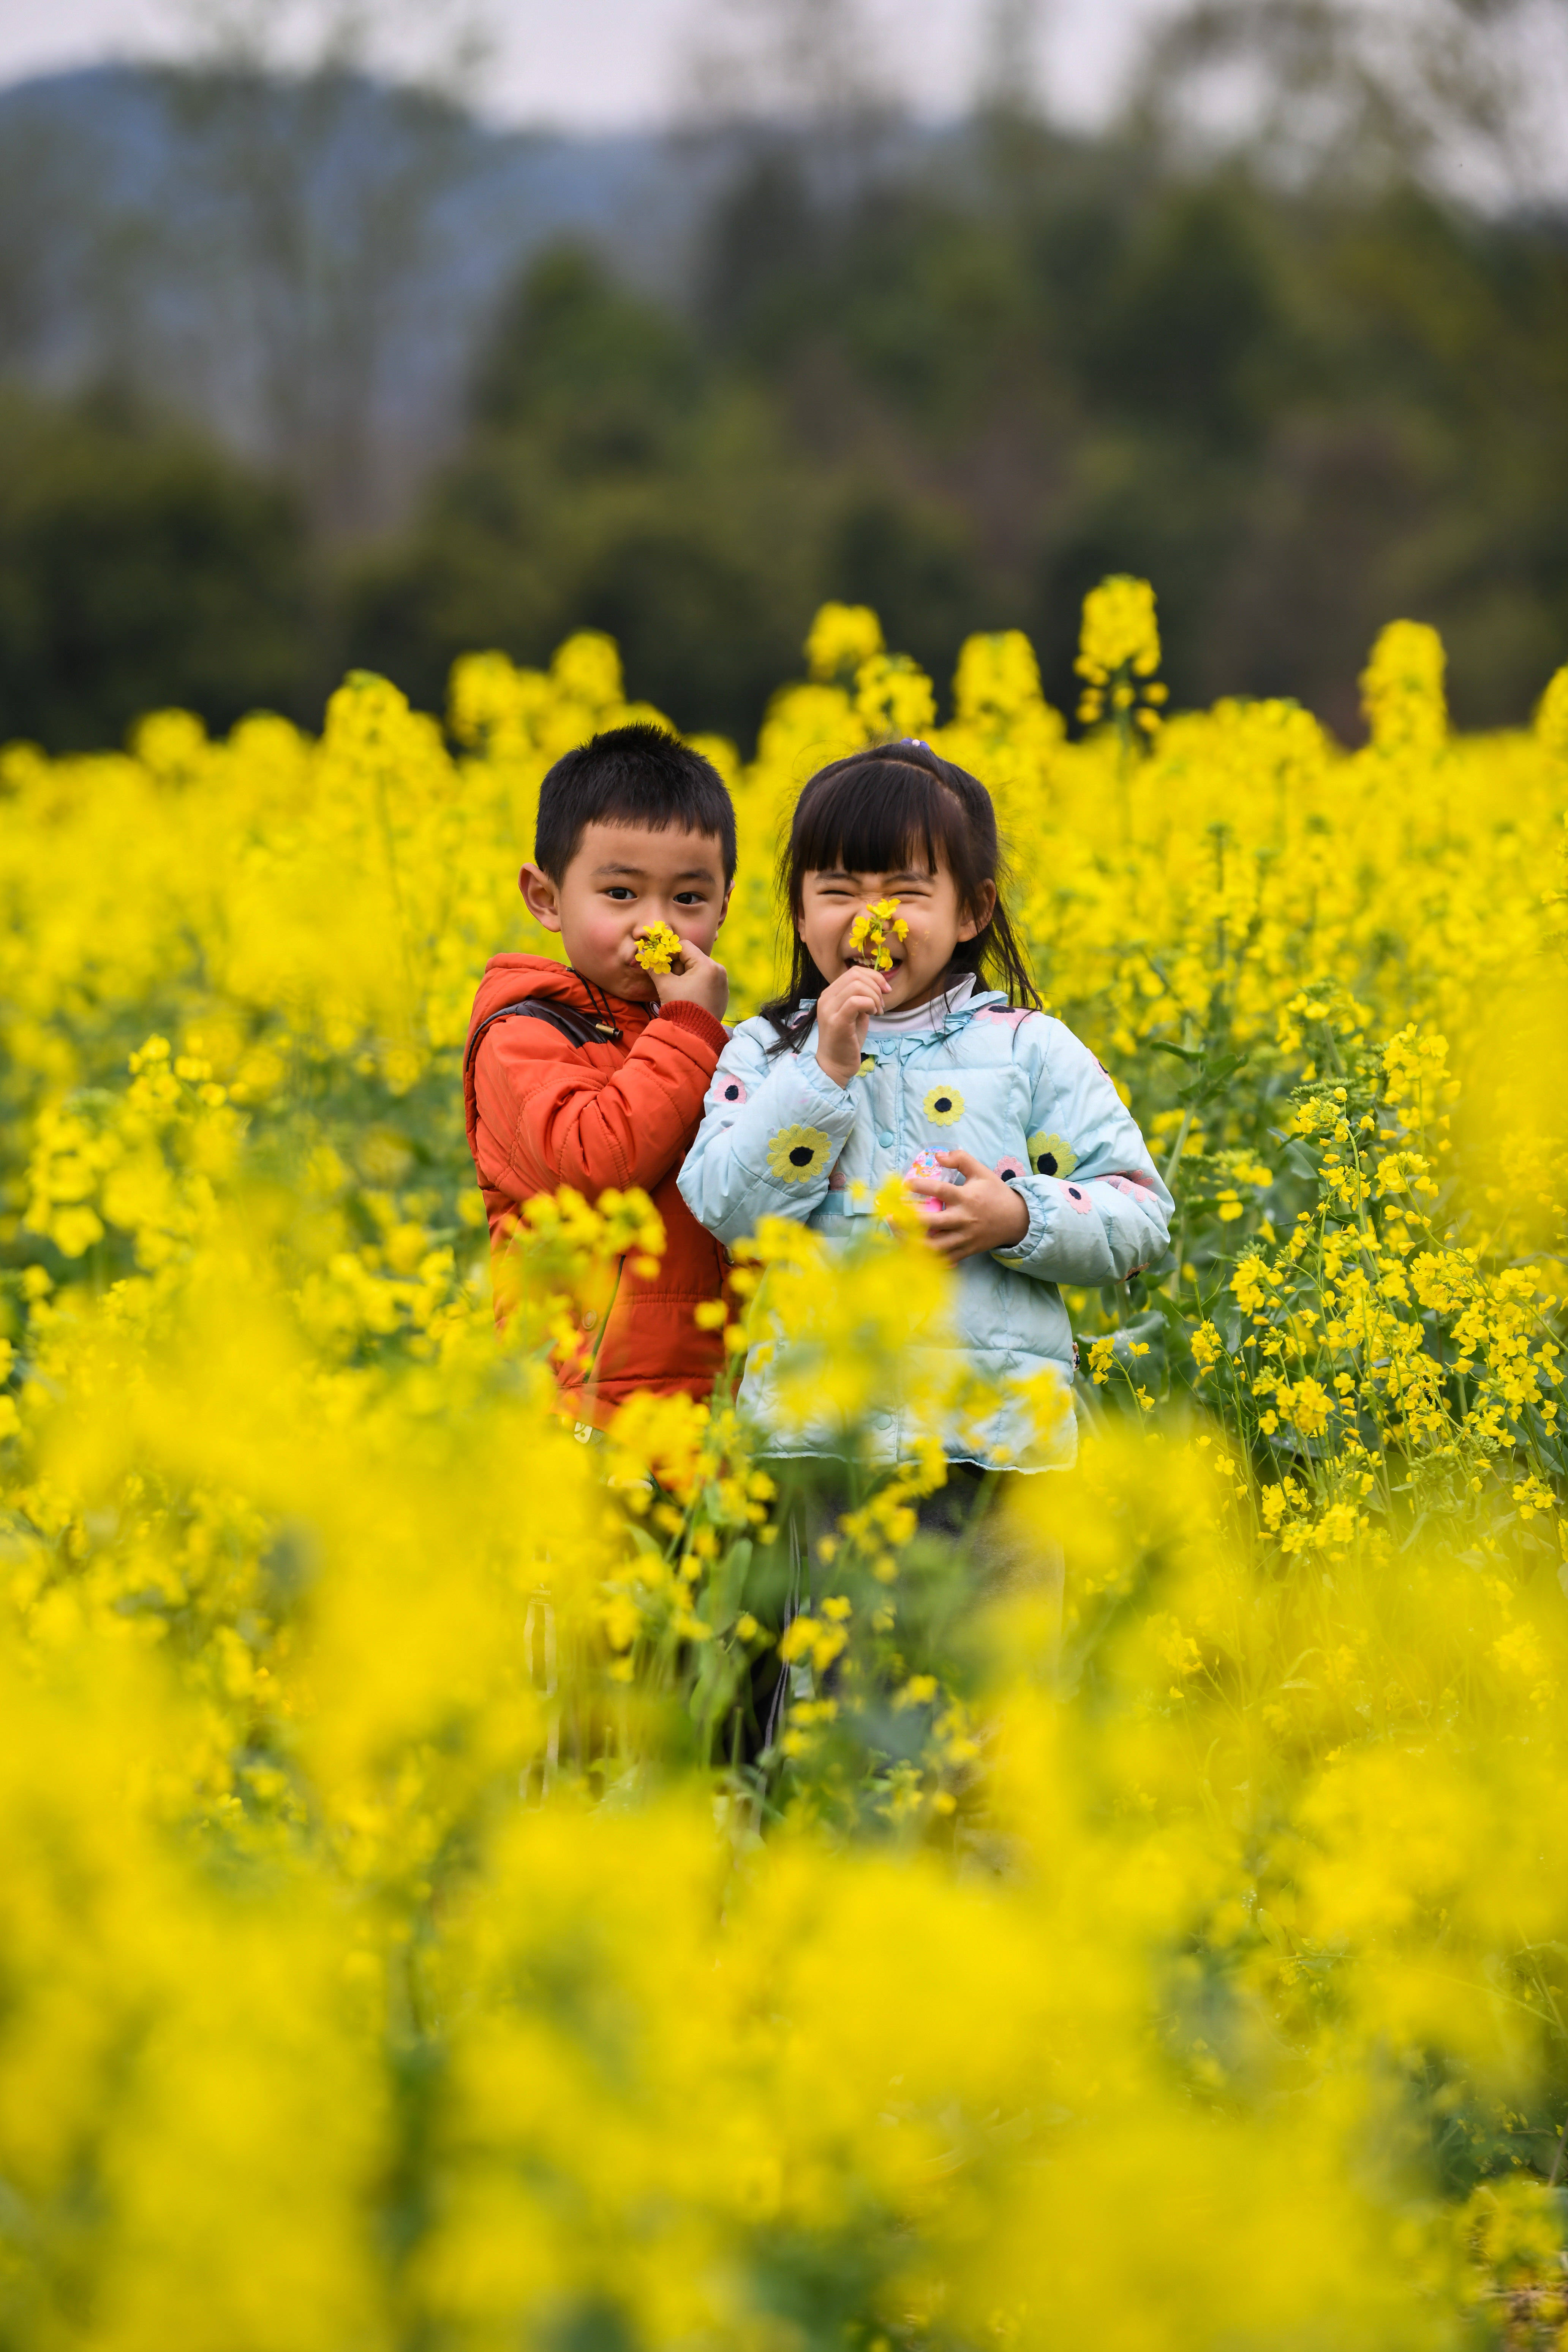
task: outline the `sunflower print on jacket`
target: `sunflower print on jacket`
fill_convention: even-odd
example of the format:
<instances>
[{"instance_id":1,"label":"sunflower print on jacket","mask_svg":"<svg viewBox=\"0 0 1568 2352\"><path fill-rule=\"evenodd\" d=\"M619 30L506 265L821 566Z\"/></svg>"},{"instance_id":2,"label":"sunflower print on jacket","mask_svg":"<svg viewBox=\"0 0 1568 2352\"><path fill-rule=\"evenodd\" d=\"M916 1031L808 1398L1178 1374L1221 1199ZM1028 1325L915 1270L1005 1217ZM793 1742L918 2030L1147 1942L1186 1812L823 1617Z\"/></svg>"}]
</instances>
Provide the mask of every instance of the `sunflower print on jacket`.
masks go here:
<instances>
[{"instance_id":1,"label":"sunflower print on jacket","mask_svg":"<svg viewBox=\"0 0 1568 2352\"><path fill-rule=\"evenodd\" d=\"M818 1174L836 1150L833 1139L820 1129L795 1124L784 1129L769 1141L767 1148L768 1165L773 1176L786 1183L806 1182Z\"/></svg>"},{"instance_id":2,"label":"sunflower print on jacket","mask_svg":"<svg viewBox=\"0 0 1568 2352\"><path fill-rule=\"evenodd\" d=\"M1071 1175L1078 1164L1078 1156L1070 1143L1058 1133L1037 1132L1028 1137L1027 1147L1030 1167L1036 1174L1065 1178Z\"/></svg>"}]
</instances>

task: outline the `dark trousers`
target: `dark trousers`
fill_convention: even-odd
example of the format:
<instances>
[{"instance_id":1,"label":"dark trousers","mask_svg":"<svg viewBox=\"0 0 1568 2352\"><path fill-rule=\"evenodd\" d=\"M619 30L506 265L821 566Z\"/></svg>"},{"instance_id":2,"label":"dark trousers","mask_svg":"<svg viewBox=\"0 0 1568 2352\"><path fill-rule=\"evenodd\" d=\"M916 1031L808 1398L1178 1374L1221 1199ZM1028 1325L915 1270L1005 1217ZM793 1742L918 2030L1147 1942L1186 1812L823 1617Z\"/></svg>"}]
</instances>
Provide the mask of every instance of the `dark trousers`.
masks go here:
<instances>
[{"instance_id":1,"label":"dark trousers","mask_svg":"<svg viewBox=\"0 0 1568 2352\"><path fill-rule=\"evenodd\" d=\"M1012 1511L1026 1473L986 1470L970 1463L948 1463L946 1484L916 1502L918 1535L963 1550L968 1600L984 1603L1031 1590L1041 1592L1054 1608L1058 1632L1064 1566L1058 1546L1025 1531ZM847 1465L827 1459L809 1462L782 1461L773 1464L781 1489L773 1591L763 1600L768 1621L785 1625L834 1587L819 1549L822 1538L835 1534L839 1518L858 1500ZM811 1696L810 1667L788 1667L772 1648L754 1662L742 1748L747 1762L774 1745L791 1698Z\"/></svg>"}]
</instances>

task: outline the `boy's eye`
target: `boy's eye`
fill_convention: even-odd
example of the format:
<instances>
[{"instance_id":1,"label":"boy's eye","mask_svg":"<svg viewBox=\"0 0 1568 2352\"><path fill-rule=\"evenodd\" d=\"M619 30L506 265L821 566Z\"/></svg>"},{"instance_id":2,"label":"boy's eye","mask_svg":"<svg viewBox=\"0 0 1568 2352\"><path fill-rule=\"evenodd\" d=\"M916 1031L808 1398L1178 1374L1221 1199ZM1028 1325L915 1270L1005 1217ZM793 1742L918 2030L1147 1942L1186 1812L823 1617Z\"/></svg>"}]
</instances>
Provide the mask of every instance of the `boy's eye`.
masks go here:
<instances>
[{"instance_id":1,"label":"boy's eye","mask_svg":"<svg viewBox=\"0 0 1568 2352\"><path fill-rule=\"evenodd\" d=\"M676 903L679 905L699 905L706 903L707 894L699 890L676 893Z\"/></svg>"},{"instance_id":2,"label":"boy's eye","mask_svg":"<svg viewBox=\"0 0 1568 2352\"><path fill-rule=\"evenodd\" d=\"M627 886L606 886L605 895L613 899L623 900L630 900L636 895Z\"/></svg>"}]
</instances>

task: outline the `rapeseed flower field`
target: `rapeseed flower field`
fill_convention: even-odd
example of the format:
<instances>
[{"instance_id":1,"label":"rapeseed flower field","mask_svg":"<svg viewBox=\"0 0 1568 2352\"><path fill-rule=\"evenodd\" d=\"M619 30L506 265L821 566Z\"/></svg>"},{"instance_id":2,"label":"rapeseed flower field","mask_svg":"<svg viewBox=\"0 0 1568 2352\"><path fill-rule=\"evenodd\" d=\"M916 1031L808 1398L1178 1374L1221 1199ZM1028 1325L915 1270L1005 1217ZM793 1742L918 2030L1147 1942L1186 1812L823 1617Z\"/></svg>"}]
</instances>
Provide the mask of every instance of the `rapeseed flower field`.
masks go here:
<instances>
[{"instance_id":1,"label":"rapeseed flower field","mask_svg":"<svg viewBox=\"0 0 1568 2352\"><path fill-rule=\"evenodd\" d=\"M458 1075L473 982L492 950L543 947L514 889L544 768L595 727L631 718L610 643L579 635L539 674L484 654L458 664L445 729L374 677L350 677L315 740L263 716L214 743L182 712L149 716L125 755L0 754L4 1192L0 1256L0 2344L12 2352L613 2352L924 2347L1426 2347L1568 2342L1568 1633L1563 1360L1568 1189L1568 669L1548 684L1531 731L1467 740L1449 732L1436 638L1396 622L1370 655L1367 747L1348 754L1287 703L1166 715L1150 593L1113 581L1088 602L1078 732L1047 705L1021 636L971 638L940 729L931 685L860 608L826 607L748 766L713 741L741 812L742 876L721 948L743 1013L773 982L773 853L795 791L822 761L884 734L923 733L993 785L1043 992L1126 1091L1178 1199L1173 1256L1121 1290L1079 1297L1081 1467L1029 1482L1014 1551L1062 1549L1066 1591L993 1573L916 1530L928 1460L864 1487L805 1563L806 1607L783 1627L784 1497L730 1408L635 1399L599 1448L549 1414L549 1355L574 1349L621 1255L658 1256L659 1223L638 1195L535 1202L510 1268L519 1307L498 1343ZM831 1277L798 1227L763 1228L738 1283L767 1267L792 1379L863 1421L919 1376L911 1336L945 1311L942 1268L897 1213ZM782 1641L792 1702L775 1750L752 1759L733 1740L735 1694Z\"/></svg>"}]
</instances>

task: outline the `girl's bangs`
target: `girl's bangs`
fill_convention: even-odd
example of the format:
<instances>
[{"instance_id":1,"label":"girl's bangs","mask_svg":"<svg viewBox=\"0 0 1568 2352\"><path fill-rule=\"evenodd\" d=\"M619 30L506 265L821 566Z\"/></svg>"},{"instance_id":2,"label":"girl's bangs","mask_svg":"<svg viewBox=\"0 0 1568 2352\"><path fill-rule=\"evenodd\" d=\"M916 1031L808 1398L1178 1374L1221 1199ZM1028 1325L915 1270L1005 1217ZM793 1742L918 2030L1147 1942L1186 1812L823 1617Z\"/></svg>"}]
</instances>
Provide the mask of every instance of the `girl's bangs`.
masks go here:
<instances>
[{"instance_id":1,"label":"girl's bangs","mask_svg":"<svg viewBox=\"0 0 1568 2352\"><path fill-rule=\"evenodd\" d=\"M814 781L796 809L791 852L792 880L796 899L806 872L837 870L864 874L881 874L944 862L958 878L966 863L959 853L964 814L954 794L924 768L885 759L852 760Z\"/></svg>"}]
</instances>

